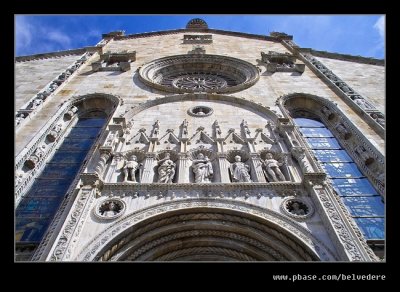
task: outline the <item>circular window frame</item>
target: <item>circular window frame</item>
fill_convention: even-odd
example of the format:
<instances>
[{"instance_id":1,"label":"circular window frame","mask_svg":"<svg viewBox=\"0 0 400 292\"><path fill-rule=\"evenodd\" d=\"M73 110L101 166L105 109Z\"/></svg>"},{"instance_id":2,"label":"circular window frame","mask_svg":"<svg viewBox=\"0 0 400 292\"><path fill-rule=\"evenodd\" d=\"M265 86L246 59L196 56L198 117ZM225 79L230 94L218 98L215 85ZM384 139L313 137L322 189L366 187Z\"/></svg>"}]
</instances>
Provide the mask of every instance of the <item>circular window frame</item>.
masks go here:
<instances>
[{"instance_id":1,"label":"circular window frame","mask_svg":"<svg viewBox=\"0 0 400 292\"><path fill-rule=\"evenodd\" d=\"M213 114L213 112L214 112L212 108L207 106L202 105L196 106L195 106L188 109L187 113L191 116L200 118L207 117ZM198 109L205 109L207 110L202 112L205 114L201 115L200 115L195 112Z\"/></svg>"},{"instance_id":2,"label":"circular window frame","mask_svg":"<svg viewBox=\"0 0 400 292\"><path fill-rule=\"evenodd\" d=\"M126 210L126 204L123 200L115 198L107 198L97 203L93 210L96 217L99 219L108 221L113 220L121 216ZM111 202L117 203L121 207L120 212L114 215L109 217L107 216L105 216L100 213L100 209L103 205L108 204L110 203Z\"/></svg>"},{"instance_id":3,"label":"circular window frame","mask_svg":"<svg viewBox=\"0 0 400 292\"><path fill-rule=\"evenodd\" d=\"M254 65L248 62L236 58L218 55L204 54L195 55L191 54L189 55L178 55L166 57L154 60L141 66L139 70L139 78L142 82L150 87L163 91L178 93L228 93L237 92L248 88L255 84L260 79L260 73L258 68ZM179 88L173 85L173 82L188 75L202 75L209 76L225 80L228 86L216 88L197 90L199 89Z\"/></svg>"},{"instance_id":4,"label":"circular window frame","mask_svg":"<svg viewBox=\"0 0 400 292\"><path fill-rule=\"evenodd\" d=\"M311 204L307 202L303 199L295 197L286 197L282 202L280 206L281 211L286 215L297 220L305 220L312 217L314 213L314 208ZM292 201L295 202L299 202L307 206L309 212L307 214L303 215L298 215L294 214L287 209L287 204Z\"/></svg>"}]
</instances>

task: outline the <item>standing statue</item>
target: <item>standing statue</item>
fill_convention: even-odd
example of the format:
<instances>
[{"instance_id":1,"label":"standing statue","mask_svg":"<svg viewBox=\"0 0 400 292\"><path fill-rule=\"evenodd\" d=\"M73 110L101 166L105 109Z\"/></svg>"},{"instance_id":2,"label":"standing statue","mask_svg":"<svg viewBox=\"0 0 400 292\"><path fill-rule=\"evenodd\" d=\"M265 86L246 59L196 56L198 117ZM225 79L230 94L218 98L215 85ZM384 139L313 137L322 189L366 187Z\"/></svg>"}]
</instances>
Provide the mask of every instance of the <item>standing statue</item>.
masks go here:
<instances>
[{"instance_id":1,"label":"standing statue","mask_svg":"<svg viewBox=\"0 0 400 292\"><path fill-rule=\"evenodd\" d=\"M164 158L159 161L158 164L159 165L158 170L159 177L158 178L158 182L161 183L172 183L172 181L175 175L175 168L176 164L170 159L170 154L166 153Z\"/></svg>"},{"instance_id":2,"label":"standing statue","mask_svg":"<svg viewBox=\"0 0 400 292\"><path fill-rule=\"evenodd\" d=\"M272 153L268 152L266 155L266 160L265 158L264 164L267 174L271 177L273 181L286 181L286 179L279 167L279 166L283 166L285 164L283 162L281 163L274 159Z\"/></svg>"},{"instance_id":3,"label":"standing statue","mask_svg":"<svg viewBox=\"0 0 400 292\"><path fill-rule=\"evenodd\" d=\"M241 157L237 155L236 157L235 155L235 162L231 164L229 168L231 173L233 182L252 182L252 181L249 174L250 170L249 166L242 162L241 161Z\"/></svg>"},{"instance_id":4,"label":"standing statue","mask_svg":"<svg viewBox=\"0 0 400 292\"><path fill-rule=\"evenodd\" d=\"M292 152L293 155L297 160L303 172L306 173L313 172L313 168L306 156L305 151L303 148L299 147L293 147L291 152Z\"/></svg>"},{"instance_id":5,"label":"standing statue","mask_svg":"<svg viewBox=\"0 0 400 292\"><path fill-rule=\"evenodd\" d=\"M135 174L141 165L137 161L137 156L135 155L131 155L130 157L125 163L123 167L124 178L124 182L127 182L129 179L129 175L130 177L132 182L137 182L136 179Z\"/></svg>"},{"instance_id":6,"label":"standing statue","mask_svg":"<svg viewBox=\"0 0 400 292\"><path fill-rule=\"evenodd\" d=\"M195 182L198 183L207 183L211 182L211 179L213 175L213 170L212 165L208 157L201 153L197 154L197 159L193 160L193 166L192 164L194 175L195 173Z\"/></svg>"}]
</instances>

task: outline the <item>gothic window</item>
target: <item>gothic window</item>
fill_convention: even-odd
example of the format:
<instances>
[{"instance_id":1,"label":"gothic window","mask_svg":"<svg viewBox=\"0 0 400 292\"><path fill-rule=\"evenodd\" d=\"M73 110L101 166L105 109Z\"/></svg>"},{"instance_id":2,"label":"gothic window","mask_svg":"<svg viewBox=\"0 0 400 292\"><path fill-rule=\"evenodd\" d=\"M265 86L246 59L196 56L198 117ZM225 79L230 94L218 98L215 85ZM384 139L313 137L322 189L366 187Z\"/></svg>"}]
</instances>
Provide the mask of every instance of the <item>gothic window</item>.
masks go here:
<instances>
[{"instance_id":1,"label":"gothic window","mask_svg":"<svg viewBox=\"0 0 400 292\"><path fill-rule=\"evenodd\" d=\"M294 118L295 122L322 166L330 179L337 194L340 198L357 224L367 240L384 240L384 204L381 197L376 191L368 180L361 172L352 159L342 147L331 132L320 122L315 120L302 118Z\"/></svg>"},{"instance_id":2,"label":"gothic window","mask_svg":"<svg viewBox=\"0 0 400 292\"><path fill-rule=\"evenodd\" d=\"M79 119L51 159L46 165L42 173L36 179L31 188L21 201L16 210L16 242L21 243L34 243L38 244L42 239L48 227L61 204L69 187L76 176L86 156L97 137L105 121L105 114L101 112L91 112L91 113L81 117Z\"/></svg>"}]
</instances>

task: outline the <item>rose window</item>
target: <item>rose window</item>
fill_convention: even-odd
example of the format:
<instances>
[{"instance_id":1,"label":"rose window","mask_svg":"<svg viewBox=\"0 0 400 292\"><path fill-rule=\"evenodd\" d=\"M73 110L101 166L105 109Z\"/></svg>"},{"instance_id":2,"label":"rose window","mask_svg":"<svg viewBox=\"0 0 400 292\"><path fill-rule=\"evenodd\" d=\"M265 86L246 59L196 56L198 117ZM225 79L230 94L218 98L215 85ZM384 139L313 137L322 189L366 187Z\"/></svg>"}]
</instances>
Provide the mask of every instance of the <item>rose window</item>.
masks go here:
<instances>
[{"instance_id":1,"label":"rose window","mask_svg":"<svg viewBox=\"0 0 400 292\"><path fill-rule=\"evenodd\" d=\"M172 81L172 85L177 88L191 90L195 91L216 90L223 88L227 86L227 82L222 78L216 76L201 74L188 74L177 78Z\"/></svg>"}]
</instances>

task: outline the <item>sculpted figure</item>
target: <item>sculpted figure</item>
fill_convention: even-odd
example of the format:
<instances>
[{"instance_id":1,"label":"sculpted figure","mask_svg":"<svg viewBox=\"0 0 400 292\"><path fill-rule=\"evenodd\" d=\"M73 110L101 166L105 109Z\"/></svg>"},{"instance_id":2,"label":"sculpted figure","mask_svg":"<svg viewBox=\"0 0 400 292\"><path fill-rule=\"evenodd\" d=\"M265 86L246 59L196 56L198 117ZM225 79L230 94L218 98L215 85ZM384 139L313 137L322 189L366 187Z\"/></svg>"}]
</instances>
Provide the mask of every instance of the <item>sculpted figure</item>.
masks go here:
<instances>
[{"instance_id":1,"label":"sculpted figure","mask_svg":"<svg viewBox=\"0 0 400 292\"><path fill-rule=\"evenodd\" d=\"M135 155L131 155L129 159L125 162L125 164L123 168L124 178L124 182L128 182L130 176L130 181L135 182L136 182L135 172L139 169L140 165L137 161L137 157Z\"/></svg>"},{"instance_id":2,"label":"sculpted figure","mask_svg":"<svg viewBox=\"0 0 400 292\"><path fill-rule=\"evenodd\" d=\"M194 175L195 173L195 182L198 183L206 183L211 182L211 179L213 175L213 170L212 165L208 157L203 155L204 154L200 153L197 155L197 159L193 160L193 166L192 164Z\"/></svg>"},{"instance_id":3,"label":"sculpted figure","mask_svg":"<svg viewBox=\"0 0 400 292\"><path fill-rule=\"evenodd\" d=\"M242 162L241 161L241 157L237 155L236 157L235 155L235 162L230 165L230 169L232 177L233 182L252 182L252 181L249 174L250 170L249 166Z\"/></svg>"},{"instance_id":4,"label":"sculpted figure","mask_svg":"<svg viewBox=\"0 0 400 292\"><path fill-rule=\"evenodd\" d=\"M274 159L272 153L267 153L266 156L266 160L265 158L264 164L267 174L269 174L273 181L286 181L286 179L279 167L280 166L284 165L284 163L281 163Z\"/></svg>"},{"instance_id":5,"label":"sculpted figure","mask_svg":"<svg viewBox=\"0 0 400 292\"><path fill-rule=\"evenodd\" d=\"M170 159L170 154L166 153L165 157L158 162L159 167L158 168L158 175L159 173L158 182L161 183L172 183L172 181L175 175L175 168L176 164Z\"/></svg>"}]
</instances>

